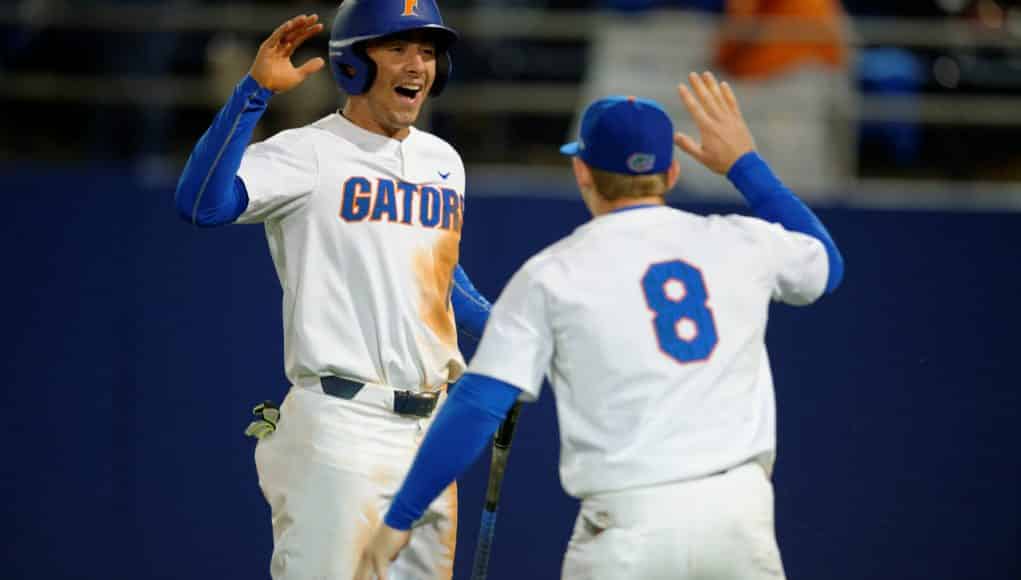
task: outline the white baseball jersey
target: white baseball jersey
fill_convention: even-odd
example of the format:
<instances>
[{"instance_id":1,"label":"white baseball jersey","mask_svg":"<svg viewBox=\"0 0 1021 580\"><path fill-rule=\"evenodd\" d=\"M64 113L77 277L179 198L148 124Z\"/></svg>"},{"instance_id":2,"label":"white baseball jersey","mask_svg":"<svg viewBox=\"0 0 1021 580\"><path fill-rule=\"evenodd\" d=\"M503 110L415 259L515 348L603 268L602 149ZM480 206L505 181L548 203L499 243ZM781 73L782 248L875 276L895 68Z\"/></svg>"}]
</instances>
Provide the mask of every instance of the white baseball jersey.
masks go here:
<instances>
[{"instance_id":1,"label":"white baseball jersey","mask_svg":"<svg viewBox=\"0 0 1021 580\"><path fill-rule=\"evenodd\" d=\"M566 491L576 497L704 476L756 459L771 471L775 446L775 405L772 381L764 340L770 299L798 305L812 302L824 292L828 271L827 254L818 240L757 219L740 216L699 216L662 205L617 212L596 218L529 260L513 277L495 305L469 371L499 379L523 390L524 400L537 398L544 373L548 374L556 399L561 438L561 479Z\"/></svg>"},{"instance_id":2,"label":"white baseball jersey","mask_svg":"<svg viewBox=\"0 0 1021 580\"><path fill-rule=\"evenodd\" d=\"M458 261L465 181L462 159L449 143L415 128L401 142L362 129L335 113L307 126L282 132L247 149L238 174L246 185L250 202L238 223L264 222L272 258L282 286L285 363L287 376L296 386L314 382L318 376L333 375L410 390L432 390L461 376L465 365L458 349L450 295L453 270Z\"/></svg>"}]
</instances>

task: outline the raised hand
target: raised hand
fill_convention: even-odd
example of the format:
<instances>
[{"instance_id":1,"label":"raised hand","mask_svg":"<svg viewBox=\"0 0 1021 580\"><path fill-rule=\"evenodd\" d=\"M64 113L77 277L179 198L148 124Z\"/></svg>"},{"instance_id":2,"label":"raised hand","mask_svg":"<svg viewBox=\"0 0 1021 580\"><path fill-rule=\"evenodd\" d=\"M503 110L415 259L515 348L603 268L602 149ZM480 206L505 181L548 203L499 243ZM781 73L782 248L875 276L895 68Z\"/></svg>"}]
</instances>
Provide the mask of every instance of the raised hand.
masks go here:
<instances>
[{"instance_id":1,"label":"raised hand","mask_svg":"<svg viewBox=\"0 0 1021 580\"><path fill-rule=\"evenodd\" d=\"M296 49L307 39L323 30L323 25L318 22L318 15L298 15L283 23L261 44L249 73L262 87L280 93L288 91L325 66L325 60L320 57L312 58L297 68L291 63L291 58Z\"/></svg>"},{"instance_id":2,"label":"raised hand","mask_svg":"<svg viewBox=\"0 0 1021 580\"><path fill-rule=\"evenodd\" d=\"M734 163L743 155L755 149L754 140L741 112L736 98L730 86L724 81L721 85L709 71L700 75L691 72L688 76L691 90L682 82L678 87L680 98L694 121L700 133L700 143L684 133L677 133L674 138L676 144L686 153L716 173L726 174Z\"/></svg>"}]
</instances>

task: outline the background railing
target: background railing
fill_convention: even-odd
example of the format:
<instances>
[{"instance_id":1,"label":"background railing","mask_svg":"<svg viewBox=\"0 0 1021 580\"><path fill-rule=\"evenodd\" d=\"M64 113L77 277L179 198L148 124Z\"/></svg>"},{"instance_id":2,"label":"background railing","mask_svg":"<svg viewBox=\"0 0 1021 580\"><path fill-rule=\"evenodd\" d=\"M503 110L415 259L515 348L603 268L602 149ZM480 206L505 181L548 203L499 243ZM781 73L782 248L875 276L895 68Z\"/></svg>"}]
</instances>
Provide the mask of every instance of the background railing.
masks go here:
<instances>
[{"instance_id":1,"label":"background railing","mask_svg":"<svg viewBox=\"0 0 1021 580\"><path fill-rule=\"evenodd\" d=\"M7 159L140 160L159 173L172 176L232 85L245 71L260 41L279 21L297 12L317 12L329 23L334 4L274 3L93 3L32 1L0 5L0 27L9 38L0 78L0 101L5 111L0 151ZM897 204L1021 208L1021 24L1021 7L981 0L970 18L926 18L850 17L843 34L854 56L846 74L849 96L829 112L826 122L837 124L851 144L845 173L808 186L805 196L820 202L887 204L868 192L904 190ZM602 63L592 60L607 33L626 25L684 30L696 25L714 35L741 38L764 35L797 42L816 36L796 20L775 20L754 27L726 26L711 13L661 8L651 11L505 9L454 4L445 10L446 21L463 35L454 57L456 75L446 94L430 104L422 124L455 143L477 174L499 180L501 171L570 183L554 146L569 137L576 112L597 88L591 82ZM336 108L339 97L326 71L318 80L274 100L257 137L312 120ZM779 100L750 118L752 126L809 123L797 105ZM326 34L309 42L307 55L325 51ZM899 59L900 70L883 70L888 53ZM912 152L904 158L893 149L909 139ZM947 184L971 194L946 197ZM715 195L692 183L688 193ZM678 33L676 51L691 51ZM670 59L670 45L651 58ZM668 88L679 79L656 79Z\"/></svg>"}]
</instances>

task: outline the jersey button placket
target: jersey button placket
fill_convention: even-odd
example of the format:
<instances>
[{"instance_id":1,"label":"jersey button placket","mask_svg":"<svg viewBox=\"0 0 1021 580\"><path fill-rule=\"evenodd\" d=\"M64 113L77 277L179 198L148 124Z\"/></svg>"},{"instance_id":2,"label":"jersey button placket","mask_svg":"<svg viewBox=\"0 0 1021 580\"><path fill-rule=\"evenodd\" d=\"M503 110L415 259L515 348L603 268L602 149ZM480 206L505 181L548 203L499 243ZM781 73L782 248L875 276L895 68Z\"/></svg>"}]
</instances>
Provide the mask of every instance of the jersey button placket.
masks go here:
<instances>
[{"instance_id":1,"label":"jersey button placket","mask_svg":"<svg viewBox=\"0 0 1021 580\"><path fill-rule=\"evenodd\" d=\"M406 154L407 138L403 139L396 150L396 154L399 162L401 178L409 181L413 181L409 177L409 169L407 161L408 157Z\"/></svg>"}]
</instances>

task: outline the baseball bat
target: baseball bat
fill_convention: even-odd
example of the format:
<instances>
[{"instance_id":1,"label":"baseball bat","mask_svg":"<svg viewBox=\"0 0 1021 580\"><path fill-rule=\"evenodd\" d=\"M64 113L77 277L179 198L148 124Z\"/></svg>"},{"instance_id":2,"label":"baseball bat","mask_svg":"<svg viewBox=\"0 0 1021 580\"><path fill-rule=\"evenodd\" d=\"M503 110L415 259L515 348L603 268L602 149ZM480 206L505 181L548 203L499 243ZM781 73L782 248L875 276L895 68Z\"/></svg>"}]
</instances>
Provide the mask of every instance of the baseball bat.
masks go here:
<instances>
[{"instance_id":1,"label":"baseball bat","mask_svg":"<svg viewBox=\"0 0 1021 580\"><path fill-rule=\"evenodd\" d=\"M489 560L495 533L495 527L500 494L505 470L512 441L520 409L520 402L514 404L494 436L491 463L485 504L483 509L471 576L471 580L485 580L487 576Z\"/></svg>"}]
</instances>

